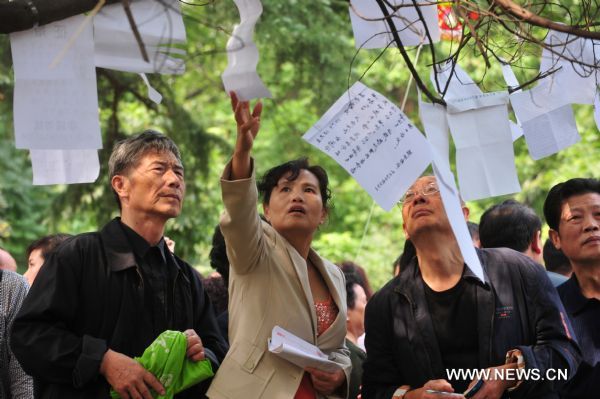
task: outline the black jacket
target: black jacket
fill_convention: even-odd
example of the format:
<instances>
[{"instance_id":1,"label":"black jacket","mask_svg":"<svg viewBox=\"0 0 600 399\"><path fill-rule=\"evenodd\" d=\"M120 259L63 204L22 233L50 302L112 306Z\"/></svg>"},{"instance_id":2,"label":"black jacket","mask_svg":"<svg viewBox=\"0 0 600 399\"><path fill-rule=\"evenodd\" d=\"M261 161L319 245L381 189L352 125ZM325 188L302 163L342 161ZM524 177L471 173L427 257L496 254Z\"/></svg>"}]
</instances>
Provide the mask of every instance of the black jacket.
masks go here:
<instances>
[{"instance_id":1,"label":"black jacket","mask_svg":"<svg viewBox=\"0 0 600 399\"><path fill-rule=\"evenodd\" d=\"M570 279L565 283L559 286L557 290L571 321L579 345L582 351L582 361L575 376L561 391L561 399L585 399L598 397L600 385L600 301L592 298L587 298L583 295L576 276L574 272Z\"/></svg>"},{"instance_id":2,"label":"black jacket","mask_svg":"<svg viewBox=\"0 0 600 399\"><path fill-rule=\"evenodd\" d=\"M120 221L114 219L99 232L83 234L68 240L49 256L36 279L14 323L11 339L12 349L25 371L34 377L37 398L109 398L109 385L99 373L100 361L108 348L132 357L141 355L154 339L150 322L144 310L144 280ZM173 329L183 331L192 327L201 338L215 371L228 348L220 334L211 305L197 274L189 264L173 255L176 272L171 283L173 290ZM201 397L209 385L207 381L183 393L177 397Z\"/></svg>"},{"instance_id":3,"label":"black jacket","mask_svg":"<svg viewBox=\"0 0 600 399\"><path fill-rule=\"evenodd\" d=\"M462 278L468 283L476 286L478 338L479 350L479 368L483 369L504 364L507 351L517 348L522 351L527 369L539 369L542 378L548 368L567 369L570 378L575 373L581 357L578 347L571 337L573 332L557 294L543 268L518 252L504 248L478 250L485 277L484 283L467 267ZM401 273L372 297L367 306L365 318L367 359L363 366L363 382L362 395L363 399L382 398L389 399L397 387L407 384L416 389L433 379L448 379L444 368L424 293L424 284L415 258ZM504 397L519 398L557 398L556 390L566 381L529 381L524 382L516 389Z\"/></svg>"}]
</instances>

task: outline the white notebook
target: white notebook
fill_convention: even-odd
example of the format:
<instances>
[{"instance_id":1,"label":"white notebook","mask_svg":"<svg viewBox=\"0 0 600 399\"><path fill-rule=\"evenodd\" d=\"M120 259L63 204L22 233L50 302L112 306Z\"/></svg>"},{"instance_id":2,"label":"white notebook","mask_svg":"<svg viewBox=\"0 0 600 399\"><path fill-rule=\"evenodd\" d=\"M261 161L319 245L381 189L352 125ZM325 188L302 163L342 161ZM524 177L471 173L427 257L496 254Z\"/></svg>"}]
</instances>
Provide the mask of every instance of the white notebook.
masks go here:
<instances>
[{"instance_id":1,"label":"white notebook","mask_svg":"<svg viewBox=\"0 0 600 399\"><path fill-rule=\"evenodd\" d=\"M302 368L311 367L329 372L333 372L341 368L338 364L330 360L328 356L317 347L276 325L272 331L272 335L268 343L268 348L270 352Z\"/></svg>"}]
</instances>

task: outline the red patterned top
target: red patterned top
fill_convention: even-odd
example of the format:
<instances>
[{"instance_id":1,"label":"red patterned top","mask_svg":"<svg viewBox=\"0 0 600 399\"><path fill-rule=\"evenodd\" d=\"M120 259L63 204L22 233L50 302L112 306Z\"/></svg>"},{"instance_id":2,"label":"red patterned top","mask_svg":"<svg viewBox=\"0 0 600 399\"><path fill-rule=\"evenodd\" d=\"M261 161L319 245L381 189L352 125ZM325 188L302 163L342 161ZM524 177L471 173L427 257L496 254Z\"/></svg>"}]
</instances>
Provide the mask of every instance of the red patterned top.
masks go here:
<instances>
[{"instance_id":1,"label":"red patterned top","mask_svg":"<svg viewBox=\"0 0 600 399\"><path fill-rule=\"evenodd\" d=\"M339 313L339 309L330 295L325 301L316 301L314 302L317 318L317 335L319 336L325 332L333 323Z\"/></svg>"},{"instance_id":2,"label":"red patterned top","mask_svg":"<svg viewBox=\"0 0 600 399\"><path fill-rule=\"evenodd\" d=\"M319 336L325 332L333 323L339 312L338 308L330 295L325 301L315 301L314 305L317 317L317 336ZM295 399L315 399L316 396L309 373L304 372L303 378L294 398Z\"/></svg>"}]
</instances>

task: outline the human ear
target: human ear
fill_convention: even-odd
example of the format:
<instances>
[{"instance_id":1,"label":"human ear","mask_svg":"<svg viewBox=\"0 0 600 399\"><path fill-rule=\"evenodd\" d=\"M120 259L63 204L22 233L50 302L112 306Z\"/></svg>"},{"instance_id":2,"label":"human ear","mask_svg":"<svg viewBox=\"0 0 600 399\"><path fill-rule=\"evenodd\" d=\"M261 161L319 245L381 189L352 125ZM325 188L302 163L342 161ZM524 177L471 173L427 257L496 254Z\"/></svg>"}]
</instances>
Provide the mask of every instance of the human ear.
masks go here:
<instances>
[{"instance_id":1,"label":"human ear","mask_svg":"<svg viewBox=\"0 0 600 399\"><path fill-rule=\"evenodd\" d=\"M326 223L325 222L328 216L328 210L324 208L323 208L321 213L321 217L320 224Z\"/></svg>"},{"instance_id":2,"label":"human ear","mask_svg":"<svg viewBox=\"0 0 600 399\"><path fill-rule=\"evenodd\" d=\"M530 246L532 251L538 255L542 253L543 245L542 247L541 240L541 233L539 230L535 232Z\"/></svg>"},{"instance_id":3,"label":"human ear","mask_svg":"<svg viewBox=\"0 0 600 399\"><path fill-rule=\"evenodd\" d=\"M465 221L468 221L470 214L470 209L465 205L462 206L462 211Z\"/></svg>"},{"instance_id":4,"label":"human ear","mask_svg":"<svg viewBox=\"0 0 600 399\"><path fill-rule=\"evenodd\" d=\"M560 250L561 248L560 241L560 237L558 231L551 229L549 229L549 237L551 240L555 248Z\"/></svg>"},{"instance_id":5,"label":"human ear","mask_svg":"<svg viewBox=\"0 0 600 399\"><path fill-rule=\"evenodd\" d=\"M409 234L407 230L406 225L404 222L403 225L402 224L404 235L406 240L409 240L410 238Z\"/></svg>"},{"instance_id":6,"label":"human ear","mask_svg":"<svg viewBox=\"0 0 600 399\"><path fill-rule=\"evenodd\" d=\"M263 203L263 214L265 218L269 223L271 222L270 217L270 209L268 204L267 203Z\"/></svg>"},{"instance_id":7,"label":"human ear","mask_svg":"<svg viewBox=\"0 0 600 399\"><path fill-rule=\"evenodd\" d=\"M125 176L121 175L114 175L111 180L111 185L113 189L117 194L121 200L128 198L129 194L129 180Z\"/></svg>"}]
</instances>

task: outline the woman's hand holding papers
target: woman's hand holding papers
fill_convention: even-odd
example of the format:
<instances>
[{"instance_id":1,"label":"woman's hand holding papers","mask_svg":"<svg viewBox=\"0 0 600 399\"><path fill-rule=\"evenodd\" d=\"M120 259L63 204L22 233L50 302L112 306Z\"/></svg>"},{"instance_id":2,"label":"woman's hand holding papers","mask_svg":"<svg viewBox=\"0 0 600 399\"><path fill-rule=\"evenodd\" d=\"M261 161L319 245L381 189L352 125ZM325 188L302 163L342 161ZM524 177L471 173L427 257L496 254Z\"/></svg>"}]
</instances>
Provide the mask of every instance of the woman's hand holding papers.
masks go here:
<instances>
[{"instance_id":1,"label":"woman's hand holding papers","mask_svg":"<svg viewBox=\"0 0 600 399\"><path fill-rule=\"evenodd\" d=\"M315 390L322 394L326 395L330 395L334 392L341 386L345 383L346 379L345 373L340 369L333 372L322 371L315 368L308 367L304 370L310 374L313 386Z\"/></svg>"}]
</instances>

